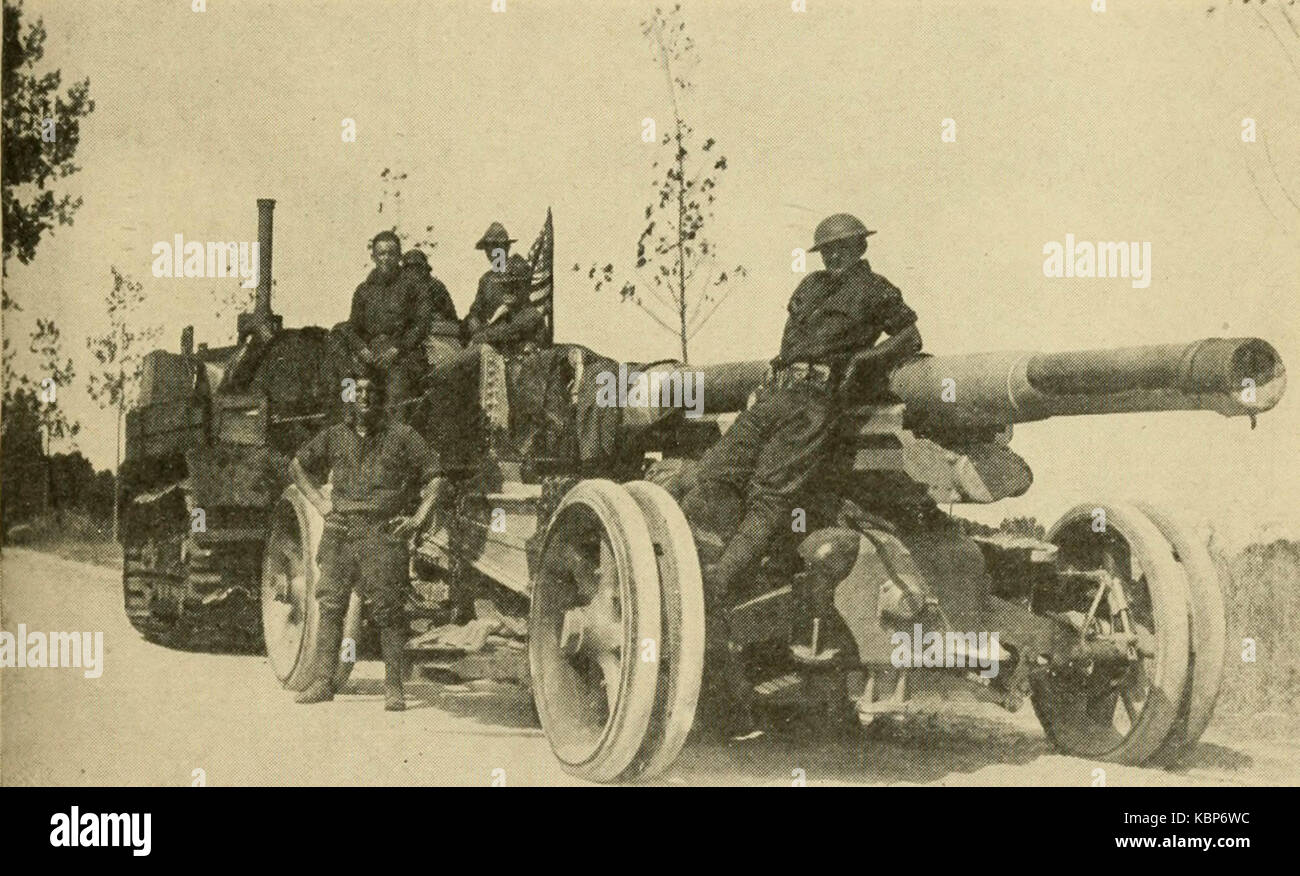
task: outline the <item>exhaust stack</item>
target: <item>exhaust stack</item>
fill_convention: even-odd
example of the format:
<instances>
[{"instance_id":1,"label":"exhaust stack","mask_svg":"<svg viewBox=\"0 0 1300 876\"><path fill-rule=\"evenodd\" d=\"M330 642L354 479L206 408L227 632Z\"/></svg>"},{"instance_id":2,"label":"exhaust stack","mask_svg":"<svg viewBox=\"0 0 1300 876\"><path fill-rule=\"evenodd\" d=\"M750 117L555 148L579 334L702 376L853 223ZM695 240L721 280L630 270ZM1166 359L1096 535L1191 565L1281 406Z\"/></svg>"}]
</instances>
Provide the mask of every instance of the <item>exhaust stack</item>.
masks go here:
<instances>
[{"instance_id":1,"label":"exhaust stack","mask_svg":"<svg viewBox=\"0 0 1300 876\"><path fill-rule=\"evenodd\" d=\"M261 335L263 340L269 340L270 336L282 328L282 318L273 313L271 306L274 199L261 198L257 200L258 212L258 282L253 312L240 314L238 320L238 333L241 340L253 332Z\"/></svg>"}]
</instances>

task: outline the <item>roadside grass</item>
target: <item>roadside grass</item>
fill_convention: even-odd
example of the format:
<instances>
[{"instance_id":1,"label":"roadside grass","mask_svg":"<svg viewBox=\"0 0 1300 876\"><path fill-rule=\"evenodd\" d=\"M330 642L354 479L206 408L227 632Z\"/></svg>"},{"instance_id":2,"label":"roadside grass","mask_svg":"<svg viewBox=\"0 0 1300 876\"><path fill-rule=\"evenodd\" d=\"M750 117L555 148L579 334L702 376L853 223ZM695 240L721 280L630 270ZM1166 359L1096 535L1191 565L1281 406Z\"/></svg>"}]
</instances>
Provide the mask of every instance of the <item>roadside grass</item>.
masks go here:
<instances>
[{"instance_id":1,"label":"roadside grass","mask_svg":"<svg viewBox=\"0 0 1300 876\"><path fill-rule=\"evenodd\" d=\"M1259 543L1249 545L1229 558L1216 551L1224 588L1227 634L1226 660L1224 682L1215 712L1217 724L1249 727L1255 735L1295 739L1300 729L1300 541L1280 539L1267 544ZM1254 661L1249 661L1248 645L1254 644Z\"/></svg>"}]
</instances>

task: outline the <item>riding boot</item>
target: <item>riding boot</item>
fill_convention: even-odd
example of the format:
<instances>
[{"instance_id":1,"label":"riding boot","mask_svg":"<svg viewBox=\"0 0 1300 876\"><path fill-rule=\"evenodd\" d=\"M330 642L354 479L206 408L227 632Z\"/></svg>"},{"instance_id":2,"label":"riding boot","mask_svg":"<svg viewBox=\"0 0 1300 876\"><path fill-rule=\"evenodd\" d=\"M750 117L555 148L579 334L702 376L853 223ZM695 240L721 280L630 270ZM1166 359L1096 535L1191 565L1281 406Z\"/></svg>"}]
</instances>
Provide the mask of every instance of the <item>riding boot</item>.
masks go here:
<instances>
[{"instance_id":1,"label":"riding boot","mask_svg":"<svg viewBox=\"0 0 1300 876\"><path fill-rule=\"evenodd\" d=\"M773 515L752 509L743 519L713 567L712 573L715 577L714 585L719 593L729 593L735 588L742 575L761 559L780 527L779 519Z\"/></svg>"},{"instance_id":2,"label":"riding boot","mask_svg":"<svg viewBox=\"0 0 1300 876\"><path fill-rule=\"evenodd\" d=\"M384 689L385 693L385 711L403 711L405 707L403 684L404 668L404 650L406 642L406 630L400 627L385 627L381 633L381 646L385 669Z\"/></svg>"},{"instance_id":3,"label":"riding boot","mask_svg":"<svg viewBox=\"0 0 1300 876\"><path fill-rule=\"evenodd\" d=\"M334 679L337 669L343 630L343 613L322 607L319 616L318 635L315 652L312 656L312 681L309 687L295 695L295 702L301 704L311 704L333 700L334 693Z\"/></svg>"},{"instance_id":4,"label":"riding boot","mask_svg":"<svg viewBox=\"0 0 1300 876\"><path fill-rule=\"evenodd\" d=\"M707 663L714 672L718 698L723 706L722 720L727 738L742 740L759 736L758 723L753 713L754 689L744 670L741 648L730 640L727 618L728 597L744 573L760 559L777 531L777 525L772 515L751 510L745 517L715 563L707 564L703 570L706 601L706 639Z\"/></svg>"},{"instance_id":5,"label":"riding boot","mask_svg":"<svg viewBox=\"0 0 1300 876\"><path fill-rule=\"evenodd\" d=\"M705 665L705 689L702 696L707 702L706 709L712 712L712 722L724 738L738 740L750 739L761 734L752 709L754 688L745 674L741 647L733 644L730 640L726 601L718 590L715 563L704 568L706 594Z\"/></svg>"}]
</instances>

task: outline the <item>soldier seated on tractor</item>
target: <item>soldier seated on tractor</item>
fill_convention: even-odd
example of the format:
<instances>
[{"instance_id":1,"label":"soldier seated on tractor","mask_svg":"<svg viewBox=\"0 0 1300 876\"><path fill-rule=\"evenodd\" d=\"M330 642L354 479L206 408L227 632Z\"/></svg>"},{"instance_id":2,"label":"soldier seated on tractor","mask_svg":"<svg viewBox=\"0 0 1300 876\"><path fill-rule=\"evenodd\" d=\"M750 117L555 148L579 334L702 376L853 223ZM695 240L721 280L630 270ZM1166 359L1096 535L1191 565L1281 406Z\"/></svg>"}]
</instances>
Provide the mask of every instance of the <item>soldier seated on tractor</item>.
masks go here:
<instances>
[{"instance_id":1,"label":"soldier seated on tractor","mask_svg":"<svg viewBox=\"0 0 1300 876\"><path fill-rule=\"evenodd\" d=\"M508 253L513 241L500 223L494 221L476 245L487 257L492 267L480 278L476 296L464 322L471 346L488 343L505 355L536 348L545 344L545 316L536 308L529 305L529 293L532 271L528 261L519 255Z\"/></svg>"},{"instance_id":2,"label":"soldier seated on tractor","mask_svg":"<svg viewBox=\"0 0 1300 876\"><path fill-rule=\"evenodd\" d=\"M404 593L409 567L407 536L418 528L439 499L444 483L438 458L412 428L385 415L381 385L364 376L355 377L355 400L348 405L347 420L322 430L300 448L290 468L296 485L326 519L317 555L321 576L317 591L320 629L313 661L313 683L294 699L299 703L318 703L334 698L333 681L339 658L344 619L352 590L360 593L373 624L379 628L385 671L385 710L398 711L405 709L402 662L407 632L404 614ZM401 516L411 506L422 483L424 500L412 517ZM329 499L322 494L321 483L328 477L333 487Z\"/></svg>"},{"instance_id":3,"label":"soldier seated on tractor","mask_svg":"<svg viewBox=\"0 0 1300 876\"><path fill-rule=\"evenodd\" d=\"M826 269L805 276L791 298L779 355L772 361L770 379L759 390L756 401L702 457L681 504L705 556L704 579L711 665L727 666L726 599L765 552L775 535L791 521L791 508L827 454L838 414L848 400L861 405L886 391L888 369L921 348L915 313L904 303L900 291L864 260L870 230L850 214L835 214L818 225L811 250L820 252ZM749 722L747 684L724 667L725 696L734 700L723 713L742 727Z\"/></svg>"},{"instance_id":4,"label":"soldier seated on tractor","mask_svg":"<svg viewBox=\"0 0 1300 876\"><path fill-rule=\"evenodd\" d=\"M400 268L401 244L394 232L382 231L371 240L370 248L375 267L354 292L350 318L336 326L331 334L334 353L343 373L365 372L384 381L389 405L404 418L404 404L413 394L426 367L424 346L429 333L434 303L427 279Z\"/></svg>"},{"instance_id":5,"label":"soldier seated on tractor","mask_svg":"<svg viewBox=\"0 0 1300 876\"><path fill-rule=\"evenodd\" d=\"M495 307L483 310L487 314L482 323L471 329L470 345L489 344L505 355L532 351L546 344L546 318L539 309L530 305L528 297L531 272L528 262L519 255L510 256L505 275L495 287ZM470 316L472 326L478 318Z\"/></svg>"},{"instance_id":6,"label":"soldier seated on tractor","mask_svg":"<svg viewBox=\"0 0 1300 876\"><path fill-rule=\"evenodd\" d=\"M421 289L428 305L430 316L428 337L425 344L428 364L434 367L454 360L463 348L463 327L456 313L455 305L445 285L437 278L433 276L426 256L420 249L412 248L401 254L401 266L404 277Z\"/></svg>"}]
</instances>

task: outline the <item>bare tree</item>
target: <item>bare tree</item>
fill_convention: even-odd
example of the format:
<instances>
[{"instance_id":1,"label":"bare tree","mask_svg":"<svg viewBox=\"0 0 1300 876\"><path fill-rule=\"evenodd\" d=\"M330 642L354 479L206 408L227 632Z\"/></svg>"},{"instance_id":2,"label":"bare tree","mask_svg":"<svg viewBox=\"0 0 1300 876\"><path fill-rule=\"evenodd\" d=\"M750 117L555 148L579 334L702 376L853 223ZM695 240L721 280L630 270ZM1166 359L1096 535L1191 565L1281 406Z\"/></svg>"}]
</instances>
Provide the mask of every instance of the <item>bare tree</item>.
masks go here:
<instances>
[{"instance_id":1,"label":"bare tree","mask_svg":"<svg viewBox=\"0 0 1300 876\"><path fill-rule=\"evenodd\" d=\"M377 213L381 220L387 219L392 224L388 228L398 235L403 251L412 248L420 248L427 254L438 244L430 236L433 230L432 224L424 226L423 232L417 237L410 232L409 227L403 216L404 208L402 190L408 178L408 173L404 171L396 171L385 167L380 174L382 191Z\"/></svg>"},{"instance_id":2,"label":"bare tree","mask_svg":"<svg viewBox=\"0 0 1300 876\"><path fill-rule=\"evenodd\" d=\"M87 338L87 345L97 361L99 370L90 375L89 394L102 408L113 407L116 415L116 446L114 490L113 536L117 539L120 492L120 468L122 456L122 431L125 412L136 391L145 354L161 334L161 326L140 326L141 311L145 301L142 284L123 274L114 266L111 270L114 285L104 298L109 322L109 331L102 336Z\"/></svg>"},{"instance_id":3,"label":"bare tree","mask_svg":"<svg viewBox=\"0 0 1300 876\"><path fill-rule=\"evenodd\" d=\"M255 300L256 289L244 287L241 280L234 280L220 290L214 288L211 293L214 304L213 315L222 327L223 339L235 343L237 332L238 314L251 311ZM272 300L275 300L274 291L276 280L272 279L273 293Z\"/></svg>"},{"instance_id":4,"label":"bare tree","mask_svg":"<svg viewBox=\"0 0 1300 876\"><path fill-rule=\"evenodd\" d=\"M662 329L677 337L683 362L689 361L689 342L748 273L742 265L719 270L716 244L705 234L714 219L713 207L719 182L727 167L727 158L717 151L714 137L701 141L686 118L687 99L696 86L690 78L698 61L694 40L687 34L680 4L667 13L658 8L641 26L664 75L672 113L672 128L657 140L658 155L651 165L659 174L652 182L654 193L644 212L645 226L637 242L635 269L625 278L611 262L602 267L592 264L586 274L598 290L616 286L622 300L637 305Z\"/></svg>"}]
</instances>

